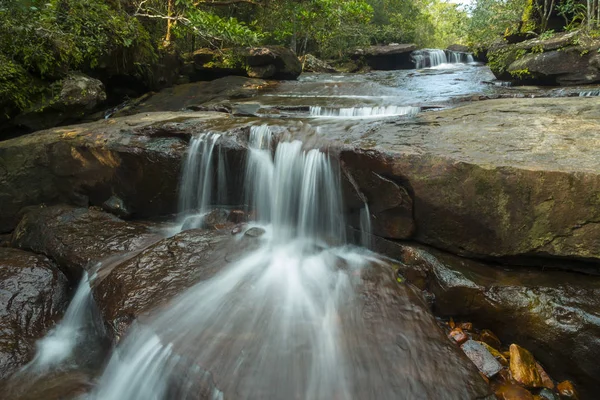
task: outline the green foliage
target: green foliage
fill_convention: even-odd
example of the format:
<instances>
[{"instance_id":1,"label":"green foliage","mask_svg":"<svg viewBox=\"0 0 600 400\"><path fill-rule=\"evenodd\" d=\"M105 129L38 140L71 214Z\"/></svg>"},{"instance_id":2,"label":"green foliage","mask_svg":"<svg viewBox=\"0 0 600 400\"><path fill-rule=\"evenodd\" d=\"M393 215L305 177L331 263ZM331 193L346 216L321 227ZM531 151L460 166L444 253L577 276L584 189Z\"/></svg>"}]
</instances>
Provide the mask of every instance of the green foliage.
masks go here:
<instances>
[{"instance_id":1,"label":"green foliage","mask_svg":"<svg viewBox=\"0 0 600 400\"><path fill-rule=\"evenodd\" d=\"M570 31L579 28L586 18L586 6L582 3L576 0L564 0L556 6L559 16L562 16L565 20L565 30Z\"/></svg>"},{"instance_id":2,"label":"green foliage","mask_svg":"<svg viewBox=\"0 0 600 400\"><path fill-rule=\"evenodd\" d=\"M505 34L514 33L525 32L531 28L531 23L536 24L530 15L533 11L532 5L534 0L477 0L470 8L471 17L465 28L469 43L474 44L490 44Z\"/></svg>"}]
</instances>

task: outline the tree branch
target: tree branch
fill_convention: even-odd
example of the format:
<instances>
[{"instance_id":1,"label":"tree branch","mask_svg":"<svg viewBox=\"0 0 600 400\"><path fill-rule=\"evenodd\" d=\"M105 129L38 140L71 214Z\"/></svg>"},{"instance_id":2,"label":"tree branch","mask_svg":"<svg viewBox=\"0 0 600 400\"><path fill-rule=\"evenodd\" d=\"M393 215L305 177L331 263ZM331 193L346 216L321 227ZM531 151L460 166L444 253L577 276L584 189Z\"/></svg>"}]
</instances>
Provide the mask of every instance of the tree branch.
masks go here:
<instances>
[{"instance_id":1,"label":"tree branch","mask_svg":"<svg viewBox=\"0 0 600 400\"><path fill-rule=\"evenodd\" d=\"M242 3L254 5L262 5L261 3L254 0L221 0L217 1L198 1L193 4L195 6L203 5L212 6L225 6Z\"/></svg>"}]
</instances>

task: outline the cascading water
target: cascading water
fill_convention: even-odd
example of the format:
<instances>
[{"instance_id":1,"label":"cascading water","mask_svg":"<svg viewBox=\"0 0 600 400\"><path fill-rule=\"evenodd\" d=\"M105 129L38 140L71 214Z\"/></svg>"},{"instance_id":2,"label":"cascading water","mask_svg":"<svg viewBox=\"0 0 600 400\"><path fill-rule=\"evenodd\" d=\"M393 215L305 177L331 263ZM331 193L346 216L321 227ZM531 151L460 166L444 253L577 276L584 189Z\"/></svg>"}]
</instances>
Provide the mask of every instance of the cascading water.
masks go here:
<instances>
[{"instance_id":1,"label":"cascading water","mask_svg":"<svg viewBox=\"0 0 600 400\"><path fill-rule=\"evenodd\" d=\"M369 207L366 201L364 205L360 212L360 221L361 241L361 245L366 248L371 248L372 245L371 240L371 234L372 230L371 225L371 219Z\"/></svg>"},{"instance_id":2,"label":"cascading water","mask_svg":"<svg viewBox=\"0 0 600 400\"><path fill-rule=\"evenodd\" d=\"M445 64L473 63L474 59L472 55L468 53L458 52L449 50L431 49L413 51L411 55L417 69L436 67Z\"/></svg>"},{"instance_id":3,"label":"cascading water","mask_svg":"<svg viewBox=\"0 0 600 400\"><path fill-rule=\"evenodd\" d=\"M214 163L213 156L220 135L215 133L209 133L191 138L190 147L184 166L181 189L179 196L179 210L182 216L181 225L187 229L197 228L201 226L203 217L205 215L212 200L213 192ZM226 185L224 173L225 167L224 156L218 148L217 150L219 156L218 163L218 181L219 193L225 193L227 192L221 188ZM224 200L221 194L220 200Z\"/></svg>"},{"instance_id":4,"label":"cascading water","mask_svg":"<svg viewBox=\"0 0 600 400\"><path fill-rule=\"evenodd\" d=\"M409 115L415 115L420 111L420 107L406 106L387 106L365 107L336 108L315 106L311 106L309 110L311 116L316 117L341 118L372 118Z\"/></svg>"},{"instance_id":5,"label":"cascading water","mask_svg":"<svg viewBox=\"0 0 600 400\"><path fill-rule=\"evenodd\" d=\"M587 91L583 91L579 92L579 97L591 97L600 96L600 90L589 90Z\"/></svg>"}]
</instances>

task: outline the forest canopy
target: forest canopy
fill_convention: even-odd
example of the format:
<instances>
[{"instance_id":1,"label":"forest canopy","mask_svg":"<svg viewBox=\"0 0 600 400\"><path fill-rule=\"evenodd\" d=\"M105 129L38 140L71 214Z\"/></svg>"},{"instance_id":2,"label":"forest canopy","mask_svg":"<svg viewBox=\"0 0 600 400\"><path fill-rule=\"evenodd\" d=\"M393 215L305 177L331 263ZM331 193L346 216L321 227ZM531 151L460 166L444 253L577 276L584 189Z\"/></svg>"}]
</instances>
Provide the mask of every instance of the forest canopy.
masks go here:
<instances>
[{"instance_id":1,"label":"forest canopy","mask_svg":"<svg viewBox=\"0 0 600 400\"><path fill-rule=\"evenodd\" d=\"M413 43L421 47L444 48L451 44L486 45L511 35L544 35L557 31L583 29L594 33L600 19L598 0L476 0L466 7L442 0L0 0L0 117L25 109L38 97L50 95L44 82L55 81L76 70L92 74L137 76L143 81L153 80L152 67L164 52L184 54L206 47L217 50L244 46L277 44L291 48L299 55L310 53L325 59L343 59L358 47L376 44Z\"/></svg>"}]
</instances>

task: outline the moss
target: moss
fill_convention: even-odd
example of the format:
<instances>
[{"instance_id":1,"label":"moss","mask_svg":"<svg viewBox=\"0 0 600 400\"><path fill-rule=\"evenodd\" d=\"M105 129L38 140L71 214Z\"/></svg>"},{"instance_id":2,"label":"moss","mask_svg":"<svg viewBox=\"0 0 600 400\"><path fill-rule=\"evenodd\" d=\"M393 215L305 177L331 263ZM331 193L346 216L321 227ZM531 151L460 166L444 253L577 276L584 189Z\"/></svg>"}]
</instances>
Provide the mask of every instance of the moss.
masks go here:
<instances>
[{"instance_id":1,"label":"moss","mask_svg":"<svg viewBox=\"0 0 600 400\"><path fill-rule=\"evenodd\" d=\"M509 72L512 77L517 78L521 80L528 78L533 76L530 71L526 68L524 69L517 70L511 71Z\"/></svg>"},{"instance_id":2,"label":"moss","mask_svg":"<svg viewBox=\"0 0 600 400\"><path fill-rule=\"evenodd\" d=\"M523 33L534 32L537 28L537 20L536 18L537 14L535 0L527 0L522 16L521 21L521 27L520 31Z\"/></svg>"}]
</instances>

